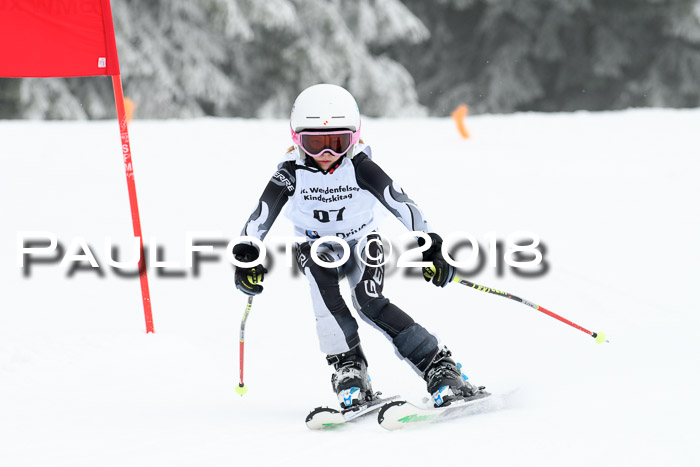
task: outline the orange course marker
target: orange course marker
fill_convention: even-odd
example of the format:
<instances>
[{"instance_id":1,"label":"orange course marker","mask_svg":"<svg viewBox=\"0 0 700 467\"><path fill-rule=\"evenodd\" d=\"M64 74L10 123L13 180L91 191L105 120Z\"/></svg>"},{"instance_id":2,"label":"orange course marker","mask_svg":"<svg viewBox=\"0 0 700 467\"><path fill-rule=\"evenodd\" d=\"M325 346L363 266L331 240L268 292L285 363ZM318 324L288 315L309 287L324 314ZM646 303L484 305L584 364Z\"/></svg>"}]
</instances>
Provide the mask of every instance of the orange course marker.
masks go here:
<instances>
[{"instance_id":1,"label":"orange course marker","mask_svg":"<svg viewBox=\"0 0 700 467\"><path fill-rule=\"evenodd\" d=\"M464 121L466 117L468 112L468 108L466 104L462 104L453 111L451 115L456 125L459 132L463 138L468 139L470 136Z\"/></svg>"},{"instance_id":2,"label":"orange course marker","mask_svg":"<svg viewBox=\"0 0 700 467\"><path fill-rule=\"evenodd\" d=\"M136 104L128 97L124 99L124 104L126 115L127 123L130 123L132 119L135 110Z\"/></svg>"}]
</instances>

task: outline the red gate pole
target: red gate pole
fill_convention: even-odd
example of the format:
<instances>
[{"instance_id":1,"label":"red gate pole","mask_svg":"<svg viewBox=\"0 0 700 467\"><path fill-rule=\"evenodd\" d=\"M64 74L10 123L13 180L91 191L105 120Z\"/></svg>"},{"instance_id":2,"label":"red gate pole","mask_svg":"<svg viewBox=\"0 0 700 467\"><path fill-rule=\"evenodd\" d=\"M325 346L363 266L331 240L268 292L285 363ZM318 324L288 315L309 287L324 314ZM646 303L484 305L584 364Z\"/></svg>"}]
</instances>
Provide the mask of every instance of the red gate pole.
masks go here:
<instances>
[{"instance_id":1,"label":"red gate pole","mask_svg":"<svg viewBox=\"0 0 700 467\"><path fill-rule=\"evenodd\" d=\"M131 155L131 151L121 78L119 74L112 76L112 79L120 130L123 157L126 175L132 219L134 236L139 238L140 242L140 253L138 265L139 270L139 274L147 333L153 333L154 331L149 288L146 268L142 234Z\"/></svg>"}]
</instances>

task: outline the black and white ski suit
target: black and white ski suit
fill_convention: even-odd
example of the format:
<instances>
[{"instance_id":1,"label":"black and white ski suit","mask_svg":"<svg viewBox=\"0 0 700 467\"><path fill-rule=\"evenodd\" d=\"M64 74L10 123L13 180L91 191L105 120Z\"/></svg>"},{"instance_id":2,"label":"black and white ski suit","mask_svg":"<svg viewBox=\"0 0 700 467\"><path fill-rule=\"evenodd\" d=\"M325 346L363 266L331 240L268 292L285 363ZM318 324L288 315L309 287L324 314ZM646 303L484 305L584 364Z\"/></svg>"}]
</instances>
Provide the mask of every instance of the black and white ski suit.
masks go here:
<instances>
[{"instance_id":1,"label":"black and white ski suit","mask_svg":"<svg viewBox=\"0 0 700 467\"><path fill-rule=\"evenodd\" d=\"M241 234L263 239L284 206L288 205L286 213L295 227L295 235L306 237L307 241L296 244L297 264L309 282L321 350L329 356L346 352L360 343L357 323L340 293L339 282L342 277L347 277L352 293L353 305L363 319L383 332L392 342L398 354L409 362L421 375L438 351L438 339L382 294L384 279L384 266L375 266L383 262L383 251L380 242L361 241L360 259L355 247L364 235L369 240L377 238L373 207L378 200L411 231L429 232L429 226L420 209L403 191L371 158L370 146L360 145L354 158L343 157L327 171L322 171L312 162L301 162L295 150L287 154L288 160L282 162L266 187L255 210L246 223ZM350 259L339 268L324 268L311 259L310 250L314 240L324 236L336 236L346 241L352 253ZM338 243L325 243L318 248L318 255L323 261L332 262L342 258L343 252Z\"/></svg>"}]
</instances>

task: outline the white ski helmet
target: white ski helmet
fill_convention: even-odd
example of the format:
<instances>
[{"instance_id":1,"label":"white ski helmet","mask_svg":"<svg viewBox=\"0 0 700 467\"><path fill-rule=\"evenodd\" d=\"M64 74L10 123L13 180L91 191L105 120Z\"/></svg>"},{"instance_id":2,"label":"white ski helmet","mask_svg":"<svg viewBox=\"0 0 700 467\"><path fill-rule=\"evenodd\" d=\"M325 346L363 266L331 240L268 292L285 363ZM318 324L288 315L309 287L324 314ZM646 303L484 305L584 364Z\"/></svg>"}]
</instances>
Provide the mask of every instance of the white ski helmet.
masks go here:
<instances>
[{"instance_id":1,"label":"white ski helmet","mask_svg":"<svg viewBox=\"0 0 700 467\"><path fill-rule=\"evenodd\" d=\"M323 133L326 129L329 133L338 130L350 130L350 140L348 148L340 148L342 152L350 158L354 156L357 144L359 142L361 125L359 109L355 100L349 92L340 86L329 84L318 84L307 88L299 94L292 107L290 119L290 127L293 141L297 147L300 158L304 159L309 150L305 149L300 133L305 131Z\"/></svg>"}]
</instances>

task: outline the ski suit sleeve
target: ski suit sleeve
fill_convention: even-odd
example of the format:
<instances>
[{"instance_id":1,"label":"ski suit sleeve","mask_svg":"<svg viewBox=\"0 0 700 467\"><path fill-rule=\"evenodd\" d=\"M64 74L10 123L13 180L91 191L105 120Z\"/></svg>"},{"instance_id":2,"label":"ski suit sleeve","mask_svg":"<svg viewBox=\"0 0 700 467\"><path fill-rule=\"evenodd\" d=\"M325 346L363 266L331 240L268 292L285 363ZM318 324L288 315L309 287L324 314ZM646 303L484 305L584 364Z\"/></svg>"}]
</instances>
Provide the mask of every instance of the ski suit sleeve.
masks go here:
<instances>
[{"instance_id":1,"label":"ski suit sleeve","mask_svg":"<svg viewBox=\"0 0 700 467\"><path fill-rule=\"evenodd\" d=\"M241 235L254 237L263 240L266 235L287 201L295 192L296 185L294 163L293 161L286 161L279 165L277 170L268 183L260 198L256 209L250 216L243 228Z\"/></svg>"},{"instance_id":2,"label":"ski suit sleeve","mask_svg":"<svg viewBox=\"0 0 700 467\"><path fill-rule=\"evenodd\" d=\"M422 231L427 233L431 231L428 223L419 207L407 195L396 182L391 179L385 172L363 152L351 159L355 167L356 178L359 186L373 194L378 200L385 207L411 231Z\"/></svg>"}]
</instances>

